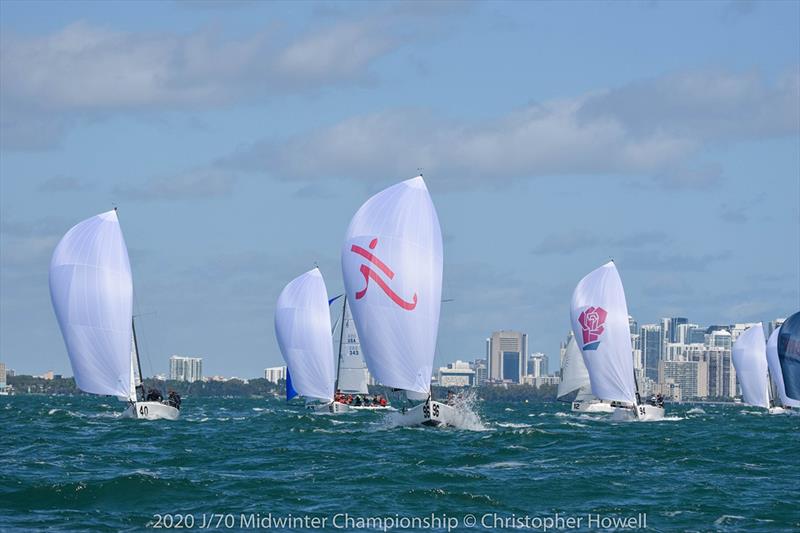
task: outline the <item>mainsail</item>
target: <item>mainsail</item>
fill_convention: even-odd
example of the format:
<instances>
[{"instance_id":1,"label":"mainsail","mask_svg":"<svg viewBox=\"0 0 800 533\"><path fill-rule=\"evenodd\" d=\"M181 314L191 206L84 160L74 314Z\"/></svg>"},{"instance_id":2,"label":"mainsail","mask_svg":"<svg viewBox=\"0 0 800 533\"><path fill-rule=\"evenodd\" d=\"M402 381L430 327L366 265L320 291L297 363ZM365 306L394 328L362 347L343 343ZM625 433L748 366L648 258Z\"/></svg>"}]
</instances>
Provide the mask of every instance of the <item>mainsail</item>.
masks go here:
<instances>
[{"instance_id":1,"label":"mainsail","mask_svg":"<svg viewBox=\"0 0 800 533\"><path fill-rule=\"evenodd\" d=\"M129 398L136 393L131 389L133 384L131 351L132 341L132 302L133 294L132 277L127 250L115 209L81 222L68 231L55 248L50 264L49 281L52 304L66 345L77 386L85 392Z\"/></svg>"},{"instance_id":2,"label":"mainsail","mask_svg":"<svg viewBox=\"0 0 800 533\"><path fill-rule=\"evenodd\" d=\"M768 339L766 349L768 366L770 375L775 385L776 390L782 406L795 408L800 406L800 401L789 398L786 393L781 367L778 355L777 344L780 328L776 328L772 333Z\"/></svg>"},{"instance_id":3,"label":"mainsail","mask_svg":"<svg viewBox=\"0 0 800 533\"><path fill-rule=\"evenodd\" d=\"M316 268L292 280L282 291L277 301L275 313L275 332L282 355L287 364L287 375L291 375L291 385L298 394L308 399L332 400L334 391L335 367L333 348L330 335L331 327L327 290L320 271Z\"/></svg>"},{"instance_id":4,"label":"mainsail","mask_svg":"<svg viewBox=\"0 0 800 533\"><path fill-rule=\"evenodd\" d=\"M628 311L623 286L615 265L612 261L593 271L579 282L572 296L571 309L572 330L581 349L590 377L592 392L596 397L605 400L626 402L630 404L636 404L636 387L633 375L632 349L628 319Z\"/></svg>"},{"instance_id":5,"label":"mainsail","mask_svg":"<svg viewBox=\"0 0 800 533\"><path fill-rule=\"evenodd\" d=\"M574 335L570 335L566 348L561 379L558 386L557 397L562 397L578 389L586 389L590 390L590 377Z\"/></svg>"},{"instance_id":6,"label":"mainsail","mask_svg":"<svg viewBox=\"0 0 800 533\"><path fill-rule=\"evenodd\" d=\"M742 333L735 342L732 349L732 360L741 389L744 402L750 405L767 408L769 407L768 389L767 359L765 339L762 324L758 323Z\"/></svg>"},{"instance_id":7,"label":"mainsail","mask_svg":"<svg viewBox=\"0 0 800 533\"><path fill-rule=\"evenodd\" d=\"M794 400L800 400L800 311L789 317L780 328L777 344L778 354L786 393L788 397Z\"/></svg>"},{"instance_id":8,"label":"mainsail","mask_svg":"<svg viewBox=\"0 0 800 533\"><path fill-rule=\"evenodd\" d=\"M366 364L361 352L360 344L355 324L350 309L349 302L345 299L342 323L340 333L338 378L337 388L345 393L358 394L368 394L368 372Z\"/></svg>"},{"instance_id":9,"label":"mainsail","mask_svg":"<svg viewBox=\"0 0 800 533\"><path fill-rule=\"evenodd\" d=\"M441 229L436 211L422 176L391 186L371 198L355 214L347 230L341 254L344 283L364 356L371 372L379 382L387 386L425 394L429 392L440 314L443 261Z\"/></svg>"}]
</instances>

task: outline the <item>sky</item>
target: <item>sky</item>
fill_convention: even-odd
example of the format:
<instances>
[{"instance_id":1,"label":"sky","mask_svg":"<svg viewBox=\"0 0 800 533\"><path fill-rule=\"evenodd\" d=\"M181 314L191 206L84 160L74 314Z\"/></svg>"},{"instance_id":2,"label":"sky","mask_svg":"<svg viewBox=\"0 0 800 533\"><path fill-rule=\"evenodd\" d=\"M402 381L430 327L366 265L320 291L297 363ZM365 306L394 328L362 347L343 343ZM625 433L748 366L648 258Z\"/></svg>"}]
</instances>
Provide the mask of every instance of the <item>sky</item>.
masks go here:
<instances>
[{"instance_id":1,"label":"sky","mask_svg":"<svg viewBox=\"0 0 800 533\"><path fill-rule=\"evenodd\" d=\"M530 350L545 352L557 367L559 343L568 332L571 291L583 276L613 257L624 283L630 313L642 324L680 315L702 325L773 320L800 310L800 2L248 2L4 2L0 3L0 360L21 373L72 373L49 297L48 266L55 244L73 224L117 206L134 273L135 307L144 373L167 372L170 354L202 356L205 373L254 377L282 362L273 330L274 303L285 283L318 263L332 295L342 291L339 252L349 219L371 194L423 171L444 232L444 281L436 365L485 355L485 338L498 329L528 332Z\"/></svg>"}]
</instances>

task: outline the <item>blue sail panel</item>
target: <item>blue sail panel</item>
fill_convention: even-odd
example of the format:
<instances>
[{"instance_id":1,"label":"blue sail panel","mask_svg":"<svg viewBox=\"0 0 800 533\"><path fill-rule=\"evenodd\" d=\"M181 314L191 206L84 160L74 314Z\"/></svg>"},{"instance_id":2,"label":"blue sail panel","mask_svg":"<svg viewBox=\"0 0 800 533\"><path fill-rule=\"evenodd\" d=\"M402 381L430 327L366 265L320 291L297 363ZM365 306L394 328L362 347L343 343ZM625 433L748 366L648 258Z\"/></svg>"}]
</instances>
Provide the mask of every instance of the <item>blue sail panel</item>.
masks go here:
<instances>
[{"instance_id":1,"label":"blue sail panel","mask_svg":"<svg viewBox=\"0 0 800 533\"><path fill-rule=\"evenodd\" d=\"M328 304L329 306L335 301L339 298L343 296L343 294L340 294L328 300Z\"/></svg>"},{"instance_id":2,"label":"blue sail panel","mask_svg":"<svg viewBox=\"0 0 800 533\"><path fill-rule=\"evenodd\" d=\"M777 343L778 347L778 355L784 382L786 394L790 399L800 400L800 312L797 312L788 318L781 327L779 331Z\"/></svg>"},{"instance_id":3,"label":"blue sail panel","mask_svg":"<svg viewBox=\"0 0 800 533\"><path fill-rule=\"evenodd\" d=\"M287 366L286 377L286 397L287 401L291 400L298 395L297 391L293 388L292 383L291 376Z\"/></svg>"}]
</instances>

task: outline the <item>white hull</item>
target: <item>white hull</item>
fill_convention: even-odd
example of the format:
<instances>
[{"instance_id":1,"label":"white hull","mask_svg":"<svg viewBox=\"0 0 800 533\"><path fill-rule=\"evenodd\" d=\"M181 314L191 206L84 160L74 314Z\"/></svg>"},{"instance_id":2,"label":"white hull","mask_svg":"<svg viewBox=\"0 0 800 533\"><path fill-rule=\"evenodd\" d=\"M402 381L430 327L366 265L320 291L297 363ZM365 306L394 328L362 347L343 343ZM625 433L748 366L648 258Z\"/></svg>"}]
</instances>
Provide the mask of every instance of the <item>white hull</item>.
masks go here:
<instances>
[{"instance_id":1,"label":"white hull","mask_svg":"<svg viewBox=\"0 0 800 533\"><path fill-rule=\"evenodd\" d=\"M572 401L571 411L585 413L612 413L616 410L611 404L597 400L595 401Z\"/></svg>"},{"instance_id":2,"label":"white hull","mask_svg":"<svg viewBox=\"0 0 800 533\"><path fill-rule=\"evenodd\" d=\"M123 413L123 417L139 419L155 420L159 419L176 420L179 418L180 411L174 407L160 402L152 401L145 401L131 403Z\"/></svg>"},{"instance_id":3,"label":"white hull","mask_svg":"<svg viewBox=\"0 0 800 533\"><path fill-rule=\"evenodd\" d=\"M315 413L321 414L325 413L332 414L340 414L349 412L352 408L348 405L337 402L329 402L324 404L311 404L307 405L307 409Z\"/></svg>"},{"instance_id":4,"label":"white hull","mask_svg":"<svg viewBox=\"0 0 800 533\"><path fill-rule=\"evenodd\" d=\"M394 414L397 425L404 426L415 426L419 425L430 426L456 426L456 410L451 406L431 399L412 408Z\"/></svg>"},{"instance_id":5,"label":"white hull","mask_svg":"<svg viewBox=\"0 0 800 533\"><path fill-rule=\"evenodd\" d=\"M615 409L612 415L612 420L619 421L630 421L634 420L647 421L660 420L664 418L665 414L665 410L663 407L659 407L648 404L643 404L633 407L619 407Z\"/></svg>"},{"instance_id":6,"label":"white hull","mask_svg":"<svg viewBox=\"0 0 800 533\"><path fill-rule=\"evenodd\" d=\"M782 414L786 414L787 410L782 407L778 406L776 406L768 409L768 413L772 415Z\"/></svg>"}]
</instances>

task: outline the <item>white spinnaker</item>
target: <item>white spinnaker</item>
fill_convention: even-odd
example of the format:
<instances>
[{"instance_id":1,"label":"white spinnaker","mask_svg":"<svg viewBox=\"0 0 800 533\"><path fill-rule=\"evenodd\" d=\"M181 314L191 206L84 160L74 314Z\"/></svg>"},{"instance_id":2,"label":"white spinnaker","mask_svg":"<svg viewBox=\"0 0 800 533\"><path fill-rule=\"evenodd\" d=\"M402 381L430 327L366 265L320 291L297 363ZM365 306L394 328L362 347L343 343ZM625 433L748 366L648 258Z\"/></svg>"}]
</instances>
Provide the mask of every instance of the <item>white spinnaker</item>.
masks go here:
<instances>
[{"instance_id":1,"label":"white spinnaker","mask_svg":"<svg viewBox=\"0 0 800 533\"><path fill-rule=\"evenodd\" d=\"M275 313L275 330L277 341L291 377L293 387L300 396L328 401L333 400L335 373L335 362L330 333L331 325L327 290L320 271L316 268L292 280L282 291L277 301Z\"/></svg>"},{"instance_id":2,"label":"white spinnaker","mask_svg":"<svg viewBox=\"0 0 800 533\"><path fill-rule=\"evenodd\" d=\"M767 408L769 407L768 389L768 370L765 338L762 325L758 323L742 333L735 342L732 349L732 359L741 388L744 402L750 405Z\"/></svg>"},{"instance_id":3,"label":"white spinnaker","mask_svg":"<svg viewBox=\"0 0 800 533\"><path fill-rule=\"evenodd\" d=\"M777 342L780 328L776 328L770 336L767 342L766 350L769 373L776 387L780 401L782 406L787 406L795 408L800 406L800 401L789 398L786 394L785 385L783 379L782 371L778 357Z\"/></svg>"},{"instance_id":4,"label":"white spinnaker","mask_svg":"<svg viewBox=\"0 0 800 533\"><path fill-rule=\"evenodd\" d=\"M581 349L590 378L593 395L602 400L626 402L632 404L636 403L631 342L627 306L623 286L615 265L612 261L593 271L579 282L572 296L571 309L571 322L576 341ZM585 328L581 323L581 315L585 315L584 322L591 327Z\"/></svg>"},{"instance_id":5,"label":"white spinnaker","mask_svg":"<svg viewBox=\"0 0 800 533\"><path fill-rule=\"evenodd\" d=\"M349 308L349 302L345 301L344 308L340 347L341 353L339 360L338 377L338 389L345 393L368 394L368 374L366 364L362 354L359 339L353 318Z\"/></svg>"},{"instance_id":6,"label":"white spinnaker","mask_svg":"<svg viewBox=\"0 0 800 533\"><path fill-rule=\"evenodd\" d=\"M436 211L422 177L418 176L385 189L365 202L350 222L342 250L342 269L345 288L366 362L372 375L384 385L422 394L429 393L440 313L443 260L441 229Z\"/></svg>"},{"instance_id":7,"label":"white spinnaker","mask_svg":"<svg viewBox=\"0 0 800 533\"><path fill-rule=\"evenodd\" d=\"M129 398L133 392L131 388L132 278L127 250L115 209L81 222L68 231L55 248L50 264L49 281L52 304L66 345L77 386L85 392Z\"/></svg>"},{"instance_id":8,"label":"white spinnaker","mask_svg":"<svg viewBox=\"0 0 800 533\"><path fill-rule=\"evenodd\" d=\"M561 380L558 386L557 396L561 397L581 388L590 388L590 379L588 371L583 360L583 357L573 334L571 335L567 343Z\"/></svg>"}]
</instances>

